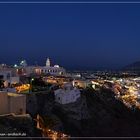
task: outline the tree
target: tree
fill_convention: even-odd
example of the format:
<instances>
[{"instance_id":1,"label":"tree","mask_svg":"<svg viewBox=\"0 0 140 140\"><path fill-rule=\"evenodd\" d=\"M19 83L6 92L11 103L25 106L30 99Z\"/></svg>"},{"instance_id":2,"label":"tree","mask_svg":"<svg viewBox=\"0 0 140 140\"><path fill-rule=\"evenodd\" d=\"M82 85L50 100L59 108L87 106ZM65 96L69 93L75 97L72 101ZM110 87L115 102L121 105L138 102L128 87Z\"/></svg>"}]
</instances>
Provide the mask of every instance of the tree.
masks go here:
<instances>
[{"instance_id":1,"label":"tree","mask_svg":"<svg viewBox=\"0 0 140 140\"><path fill-rule=\"evenodd\" d=\"M0 89L4 88L4 81L2 80L0 80Z\"/></svg>"}]
</instances>

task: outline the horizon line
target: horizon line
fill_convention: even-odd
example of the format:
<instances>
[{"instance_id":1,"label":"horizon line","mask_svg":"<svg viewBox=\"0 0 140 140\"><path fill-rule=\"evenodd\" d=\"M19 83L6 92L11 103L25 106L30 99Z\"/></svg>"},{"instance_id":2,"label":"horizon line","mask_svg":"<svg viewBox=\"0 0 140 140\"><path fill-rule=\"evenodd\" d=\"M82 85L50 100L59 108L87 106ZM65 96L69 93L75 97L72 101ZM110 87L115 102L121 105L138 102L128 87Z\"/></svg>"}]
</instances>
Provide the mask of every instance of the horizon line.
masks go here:
<instances>
[{"instance_id":1,"label":"horizon line","mask_svg":"<svg viewBox=\"0 0 140 140\"><path fill-rule=\"evenodd\" d=\"M88 2L84 1L66 1L68 2L64 1L39 1L41 2L37 1L0 1L0 4L140 4L140 1L132 1L134 2L130 1L121 1L123 2L119 1L113 1L115 2L111 1L113 2L109 1L103 1L105 2L101 1L86 1Z\"/></svg>"}]
</instances>

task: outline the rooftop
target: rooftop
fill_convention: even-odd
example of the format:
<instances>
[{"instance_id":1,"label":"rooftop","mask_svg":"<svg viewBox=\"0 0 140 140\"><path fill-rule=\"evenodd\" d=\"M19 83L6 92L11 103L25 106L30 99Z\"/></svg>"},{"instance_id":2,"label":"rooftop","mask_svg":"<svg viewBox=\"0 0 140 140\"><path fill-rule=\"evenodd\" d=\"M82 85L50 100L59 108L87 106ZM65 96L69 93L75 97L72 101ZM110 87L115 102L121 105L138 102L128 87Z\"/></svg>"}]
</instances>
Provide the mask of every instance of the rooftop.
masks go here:
<instances>
[{"instance_id":1,"label":"rooftop","mask_svg":"<svg viewBox=\"0 0 140 140\"><path fill-rule=\"evenodd\" d=\"M8 96L17 97L22 96L26 96L22 94L20 94L9 92L0 91L0 94L7 94Z\"/></svg>"}]
</instances>

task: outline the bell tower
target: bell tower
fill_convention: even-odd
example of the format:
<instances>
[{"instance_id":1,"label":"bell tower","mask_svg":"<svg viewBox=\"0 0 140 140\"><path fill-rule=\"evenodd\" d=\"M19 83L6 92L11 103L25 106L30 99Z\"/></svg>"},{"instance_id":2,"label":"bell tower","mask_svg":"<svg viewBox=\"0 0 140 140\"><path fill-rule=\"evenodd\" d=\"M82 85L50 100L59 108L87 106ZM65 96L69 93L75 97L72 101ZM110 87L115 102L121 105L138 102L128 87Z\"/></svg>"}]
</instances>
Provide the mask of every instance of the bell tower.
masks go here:
<instances>
[{"instance_id":1,"label":"bell tower","mask_svg":"<svg viewBox=\"0 0 140 140\"><path fill-rule=\"evenodd\" d=\"M50 60L51 59L47 58L46 63L46 67L50 67Z\"/></svg>"}]
</instances>

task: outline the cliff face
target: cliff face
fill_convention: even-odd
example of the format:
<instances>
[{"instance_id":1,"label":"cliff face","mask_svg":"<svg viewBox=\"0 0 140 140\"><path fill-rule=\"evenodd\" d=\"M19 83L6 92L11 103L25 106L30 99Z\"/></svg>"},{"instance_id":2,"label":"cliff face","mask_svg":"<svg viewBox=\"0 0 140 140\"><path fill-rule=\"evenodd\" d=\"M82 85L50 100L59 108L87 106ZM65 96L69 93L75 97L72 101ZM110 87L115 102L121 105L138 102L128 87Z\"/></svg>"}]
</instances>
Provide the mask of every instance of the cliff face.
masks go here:
<instances>
[{"instance_id":1,"label":"cliff face","mask_svg":"<svg viewBox=\"0 0 140 140\"><path fill-rule=\"evenodd\" d=\"M43 118L43 116L47 116L52 118L55 120L59 120L59 122L57 126L53 126L55 127L52 129L57 130L64 131L64 133L72 134L74 132L69 132L69 129L67 132L67 128L69 128L69 125L73 125L77 131L78 130L79 132L82 131L77 129L81 129L81 125L79 122L82 120L89 119L90 117L90 115L88 111L87 104L85 96L83 96L77 100L77 102L64 105L59 104L55 102L54 101L54 95L52 94L35 94L33 95L28 95L27 98L27 111L33 116L31 117L36 117L37 114L40 114ZM76 131L75 131L76 133L78 132Z\"/></svg>"},{"instance_id":2,"label":"cliff face","mask_svg":"<svg viewBox=\"0 0 140 140\"><path fill-rule=\"evenodd\" d=\"M140 116L137 114L140 114L140 111L136 112L129 109L121 102L115 99L114 94L114 93L109 90L103 89L102 88L100 92L98 92L98 93L91 90L89 90L85 91L86 99L87 97L88 108L92 116L92 120L91 118L88 128L87 126L88 135L91 136L109 136L118 137L122 136L124 137L129 136L133 137L134 136L140 136L139 131L138 131L140 128L140 120L136 117ZM89 122L85 123L88 124L88 123Z\"/></svg>"},{"instance_id":3,"label":"cliff face","mask_svg":"<svg viewBox=\"0 0 140 140\"><path fill-rule=\"evenodd\" d=\"M68 104L63 105L59 104L54 101L54 94L50 95L51 94L33 94L31 95L27 95L27 112L33 116L35 116L37 114L43 115L47 115L54 114L51 112L55 109L53 108L57 108L61 110L62 110L62 112L66 113L69 118L74 118L72 119L79 120L86 119L90 118L89 112L88 111L87 104L85 96L83 96L76 101L76 102Z\"/></svg>"},{"instance_id":4,"label":"cliff face","mask_svg":"<svg viewBox=\"0 0 140 140\"><path fill-rule=\"evenodd\" d=\"M19 116L12 114L8 114L10 115L6 115L0 116L0 133L3 134L1 133L6 134L3 136L12 137L10 136L17 137L27 137L36 136L36 134L34 133L36 130L34 126L34 124L32 118L31 119L30 115L17 115Z\"/></svg>"},{"instance_id":5,"label":"cliff face","mask_svg":"<svg viewBox=\"0 0 140 140\"><path fill-rule=\"evenodd\" d=\"M140 115L140 111L138 110L133 111L127 108L124 104L119 101L114 97L114 93L112 91L104 89L100 89L98 92L91 89L87 89L82 92L82 97L77 100L77 102L69 104L63 105L54 102L54 97L52 93L51 95L47 94L31 95L34 97L30 97L31 101L28 103L28 107L27 110L35 116L32 117L36 117L35 113L36 114L40 114L42 116L48 116L55 120L57 119L59 123L58 124L55 129L59 131L60 130L67 134L71 136L104 136L114 136L112 137L121 136L140 136L139 129L140 131L140 121L139 119Z\"/></svg>"},{"instance_id":6,"label":"cliff face","mask_svg":"<svg viewBox=\"0 0 140 140\"><path fill-rule=\"evenodd\" d=\"M57 103L56 102L54 108L56 108L60 110L67 115L67 117L75 120L79 120L88 119L90 118L90 114L89 114L87 106L86 99L83 95L81 98L79 98L76 102L62 105Z\"/></svg>"},{"instance_id":7,"label":"cliff face","mask_svg":"<svg viewBox=\"0 0 140 140\"><path fill-rule=\"evenodd\" d=\"M61 121L63 125L64 129L64 133L65 133L71 136L84 136L83 133L83 127L82 125L91 118L87 105L86 97L82 95L81 98L79 98L76 102L68 104L63 105L56 103L55 104L53 108L53 112Z\"/></svg>"},{"instance_id":8,"label":"cliff face","mask_svg":"<svg viewBox=\"0 0 140 140\"><path fill-rule=\"evenodd\" d=\"M55 114L59 117L63 124L65 132L71 136L80 136L85 137L83 136L96 137L101 137L99 136L108 137L112 136L115 137L122 137L120 136L127 137L140 136L139 132L140 126L140 121L139 119L140 115L140 111L138 110L133 111L133 110L128 109L123 103L116 99L113 92L109 90L104 89L100 89L100 91L98 92L91 89L88 89L83 91L83 93L82 98L73 104L69 104L65 105L55 104L53 112Z\"/></svg>"},{"instance_id":9,"label":"cliff face","mask_svg":"<svg viewBox=\"0 0 140 140\"><path fill-rule=\"evenodd\" d=\"M31 114L32 116L36 115L38 111L38 107L36 95L32 94L33 95L27 95L26 98L26 109L27 113Z\"/></svg>"},{"instance_id":10,"label":"cliff face","mask_svg":"<svg viewBox=\"0 0 140 140\"><path fill-rule=\"evenodd\" d=\"M43 115L47 115L50 114L54 103L54 98L53 94L46 94L38 93L36 94L31 94L26 96L27 101L26 102L27 113L31 114L32 117L36 117L37 114Z\"/></svg>"}]
</instances>

